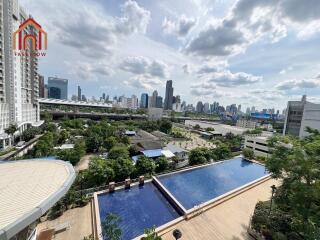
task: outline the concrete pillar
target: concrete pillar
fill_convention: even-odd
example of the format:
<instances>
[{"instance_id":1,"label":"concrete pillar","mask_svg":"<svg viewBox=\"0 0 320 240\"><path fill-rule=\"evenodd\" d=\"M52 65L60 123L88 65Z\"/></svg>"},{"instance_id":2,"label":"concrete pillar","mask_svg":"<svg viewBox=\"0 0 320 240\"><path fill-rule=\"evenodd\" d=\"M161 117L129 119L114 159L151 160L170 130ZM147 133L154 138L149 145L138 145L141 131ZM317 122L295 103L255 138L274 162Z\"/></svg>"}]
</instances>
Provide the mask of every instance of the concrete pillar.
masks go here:
<instances>
[{"instance_id":1,"label":"concrete pillar","mask_svg":"<svg viewBox=\"0 0 320 240\"><path fill-rule=\"evenodd\" d=\"M139 186L143 186L144 184L144 176L140 176L139 179Z\"/></svg>"},{"instance_id":2,"label":"concrete pillar","mask_svg":"<svg viewBox=\"0 0 320 240\"><path fill-rule=\"evenodd\" d=\"M125 189L130 189L131 179L129 178L127 179L125 179Z\"/></svg>"},{"instance_id":3,"label":"concrete pillar","mask_svg":"<svg viewBox=\"0 0 320 240\"><path fill-rule=\"evenodd\" d=\"M110 182L109 185L109 192L111 192L111 193L115 191L115 182Z\"/></svg>"}]
</instances>

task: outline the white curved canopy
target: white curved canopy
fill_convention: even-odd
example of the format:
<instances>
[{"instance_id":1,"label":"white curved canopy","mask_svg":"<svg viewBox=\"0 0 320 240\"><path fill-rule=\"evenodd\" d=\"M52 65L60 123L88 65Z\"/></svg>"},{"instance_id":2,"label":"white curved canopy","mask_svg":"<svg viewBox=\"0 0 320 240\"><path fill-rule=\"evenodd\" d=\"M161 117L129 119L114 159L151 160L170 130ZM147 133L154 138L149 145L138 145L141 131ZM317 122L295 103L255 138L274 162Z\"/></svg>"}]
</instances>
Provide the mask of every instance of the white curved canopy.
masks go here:
<instances>
[{"instance_id":1,"label":"white curved canopy","mask_svg":"<svg viewBox=\"0 0 320 240\"><path fill-rule=\"evenodd\" d=\"M0 163L0 239L9 239L39 218L59 200L68 191L74 180L76 175L73 167L70 163L58 160L20 160L16 161L4 162Z\"/></svg>"}]
</instances>

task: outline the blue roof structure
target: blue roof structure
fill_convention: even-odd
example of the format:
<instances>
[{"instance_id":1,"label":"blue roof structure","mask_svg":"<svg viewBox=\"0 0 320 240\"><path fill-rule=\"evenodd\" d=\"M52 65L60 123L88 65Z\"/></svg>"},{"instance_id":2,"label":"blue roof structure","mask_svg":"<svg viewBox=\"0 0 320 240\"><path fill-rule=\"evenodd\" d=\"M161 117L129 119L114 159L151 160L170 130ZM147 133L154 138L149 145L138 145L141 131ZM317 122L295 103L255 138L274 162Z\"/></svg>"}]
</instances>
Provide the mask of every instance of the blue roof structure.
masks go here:
<instances>
[{"instance_id":1,"label":"blue roof structure","mask_svg":"<svg viewBox=\"0 0 320 240\"><path fill-rule=\"evenodd\" d=\"M151 150L145 150L141 152L147 157L153 158L154 157L159 157L163 155L161 151L163 150L161 149L155 149Z\"/></svg>"},{"instance_id":2,"label":"blue roof structure","mask_svg":"<svg viewBox=\"0 0 320 240\"><path fill-rule=\"evenodd\" d=\"M131 159L135 162L138 160L141 155L135 155L137 156L132 156Z\"/></svg>"}]
</instances>

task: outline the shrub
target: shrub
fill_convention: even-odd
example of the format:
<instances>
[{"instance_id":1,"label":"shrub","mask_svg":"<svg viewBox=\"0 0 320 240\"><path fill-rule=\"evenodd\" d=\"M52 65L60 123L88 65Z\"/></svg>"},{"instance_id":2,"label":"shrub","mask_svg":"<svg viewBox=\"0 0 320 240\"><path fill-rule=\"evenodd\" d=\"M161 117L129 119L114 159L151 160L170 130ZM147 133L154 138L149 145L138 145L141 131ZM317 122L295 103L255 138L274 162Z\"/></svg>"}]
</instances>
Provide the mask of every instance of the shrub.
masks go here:
<instances>
[{"instance_id":1,"label":"shrub","mask_svg":"<svg viewBox=\"0 0 320 240\"><path fill-rule=\"evenodd\" d=\"M168 160L167 161L166 157L163 156L159 157L156 161L156 172L159 173L164 171L168 169L169 165Z\"/></svg>"},{"instance_id":2,"label":"shrub","mask_svg":"<svg viewBox=\"0 0 320 240\"><path fill-rule=\"evenodd\" d=\"M210 154L208 149L206 148L196 148L192 150L191 150L189 154L189 164L192 165L203 164L209 161L210 161Z\"/></svg>"},{"instance_id":3,"label":"shrub","mask_svg":"<svg viewBox=\"0 0 320 240\"><path fill-rule=\"evenodd\" d=\"M243 156L248 159L253 159L254 157L254 151L252 149L248 148L244 148L242 152Z\"/></svg>"},{"instance_id":4,"label":"shrub","mask_svg":"<svg viewBox=\"0 0 320 240\"><path fill-rule=\"evenodd\" d=\"M155 169L155 165L152 159L149 158L144 156L141 156L137 161L135 166L138 175L151 174L153 173Z\"/></svg>"}]
</instances>

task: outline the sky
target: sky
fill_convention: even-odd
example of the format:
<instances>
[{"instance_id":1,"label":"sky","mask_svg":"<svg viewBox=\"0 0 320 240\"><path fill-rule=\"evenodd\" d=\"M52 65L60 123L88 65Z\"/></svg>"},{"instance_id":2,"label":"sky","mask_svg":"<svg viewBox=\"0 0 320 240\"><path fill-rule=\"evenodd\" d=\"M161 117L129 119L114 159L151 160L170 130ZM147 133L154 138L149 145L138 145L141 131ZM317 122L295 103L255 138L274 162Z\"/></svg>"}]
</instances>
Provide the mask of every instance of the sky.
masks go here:
<instances>
[{"instance_id":1,"label":"sky","mask_svg":"<svg viewBox=\"0 0 320 240\"><path fill-rule=\"evenodd\" d=\"M303 94L307 94L309 101L320 102L320 0L297 0L159 0L20 0L20 4L39 22L48 34L48 54L40 59L40 73L46 77L55 76L69 79L69 97L77 92L77 85L81 86L83 94L90 98L92 96L100 97L104 91L110 97L123 95L130 96L134 94L139 97L144 92L151 94L155 89L164 97L166 80L173 79L174 95L180 95L182 100L194 104L199 101L212 103L217 100L222 106L234 103L241 104L243 111L247 107L284 109L288 100L299 100Z\"/></svg>"}]
</instances>

